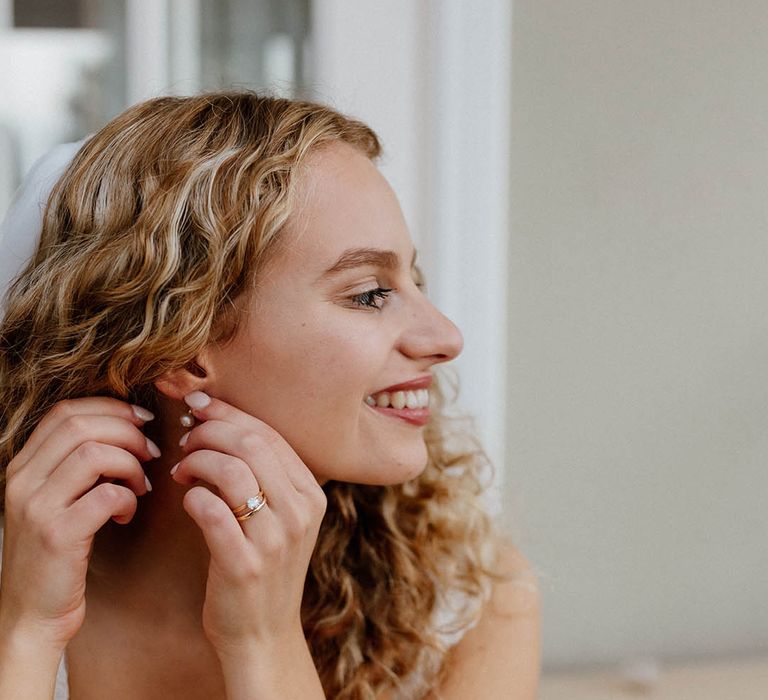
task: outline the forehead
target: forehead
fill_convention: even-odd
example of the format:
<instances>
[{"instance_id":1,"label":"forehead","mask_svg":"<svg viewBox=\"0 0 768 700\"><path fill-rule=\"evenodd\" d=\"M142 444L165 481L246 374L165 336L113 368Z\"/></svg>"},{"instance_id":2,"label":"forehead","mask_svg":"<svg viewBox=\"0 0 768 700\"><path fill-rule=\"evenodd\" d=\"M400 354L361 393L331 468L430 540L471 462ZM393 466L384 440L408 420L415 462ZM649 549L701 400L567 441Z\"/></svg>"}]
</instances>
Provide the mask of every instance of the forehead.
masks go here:
<instances>
[{"instance_id":1,"label":"forehead","mask_svg":"<svg viewBox=\"0 0 768 700\"><path fill-rule=\"evenodd\" d=\"M358 150L339 141L311 155L297 178L295 208L284 233L287 237L280 256L279 266L299 268L309 276L316 278L333 265L344 252L351 248L370 248L396 250L410 262L411 240L397 198L386 180L372 162Z\"/></svg>"}]
</instances>

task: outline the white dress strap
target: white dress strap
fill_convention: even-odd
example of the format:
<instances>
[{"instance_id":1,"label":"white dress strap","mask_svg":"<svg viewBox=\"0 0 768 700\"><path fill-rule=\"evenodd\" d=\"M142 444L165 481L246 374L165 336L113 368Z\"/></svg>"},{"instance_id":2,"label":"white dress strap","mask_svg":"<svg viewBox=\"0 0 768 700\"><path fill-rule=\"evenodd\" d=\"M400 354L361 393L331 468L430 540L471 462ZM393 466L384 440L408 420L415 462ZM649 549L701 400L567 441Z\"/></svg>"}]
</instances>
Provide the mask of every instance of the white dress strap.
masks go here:
<instances>
[{"instance_id":1,"label":"white dress strap","mask_svg":"<svg viewBox=\"0 0 768 700\"><path fill-rule=\"evenodd\" d=\"M66 665L65 654L63 654L61 660L57 673L55 687L54 700L69 700L69 692L67 670Z\"/></svg>"}]
</instances>

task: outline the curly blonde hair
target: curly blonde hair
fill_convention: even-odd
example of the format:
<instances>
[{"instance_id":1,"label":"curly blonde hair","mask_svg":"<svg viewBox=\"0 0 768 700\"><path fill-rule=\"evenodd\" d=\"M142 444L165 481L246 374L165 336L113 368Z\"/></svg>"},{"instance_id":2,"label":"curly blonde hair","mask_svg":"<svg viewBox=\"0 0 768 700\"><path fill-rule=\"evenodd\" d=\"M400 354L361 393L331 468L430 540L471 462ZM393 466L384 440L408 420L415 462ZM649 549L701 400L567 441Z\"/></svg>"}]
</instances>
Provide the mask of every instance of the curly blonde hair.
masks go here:
<instances>
[{"instance_id":1,"label":"curly blonde hair","mask_svg":"<svg viewBox=\"0 0 768 700\"><path fill-rule=\"evenodd\" d=\"M375 161L382 148L372 129L321 104L275 98L240 91L153 99L126 110L85 143L52 191L45 213L41 241L31 261L11 287L0 332L0 494L4 503L5 468L45 413L59 400L91 395L107 395L147 406L156 406L154 382L167 371L189 365L211 341L225 342L238 331L234 300L259 282L259 275L284 243L280 233L294 209L296 172L312 151L342 140ZM493 580L498 579L495 525L482 506L483 474L490 461L461 416L448 416L441 374L437 373L431 403L433 419L424 432L429 462L420 477L400 485L379 487L333 482L324 485L329 504L309 568L302 607L302 623L327 696L343 700L371 699L392 688L402 698L420 698L436 686L445 670L447 646L433 616L446 592L457 591L473 603L454 617L454 630L476 622ZM464 438L451 450L448 441Z\"/></svg>"}]
</instances>

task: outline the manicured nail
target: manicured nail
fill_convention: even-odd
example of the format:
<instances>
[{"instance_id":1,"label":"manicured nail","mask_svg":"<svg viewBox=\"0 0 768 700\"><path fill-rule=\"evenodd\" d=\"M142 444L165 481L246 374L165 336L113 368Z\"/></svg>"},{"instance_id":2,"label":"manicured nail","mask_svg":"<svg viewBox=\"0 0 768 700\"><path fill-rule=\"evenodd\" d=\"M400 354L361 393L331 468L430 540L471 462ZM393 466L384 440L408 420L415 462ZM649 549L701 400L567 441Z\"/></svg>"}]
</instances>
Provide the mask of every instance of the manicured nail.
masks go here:
<instances>
[{"instance_id":1,"label":"manicured nail","mask_svg":"<svg viewBox=\"0 0 768 700\"><path fill-rule=\"evenodd\" d=\"M147 449L152 457L157 458L161 457L161 452L155 443L148 438L146 438Z\"/></svg>"},{"instance_id":2,"label":"manicured nail","mask_svg":"<svg viewBox=\"0 0 768 700\"><path fill-rule=\"evenodd\" d=\"M184 446L188 440L189 432L187 432L182 435L179 441L179 446Z\"/></svg>"},{"instance_id":3,"label":"manicured nail","mask_svg":"<svg viewBox=\"0 0 768 700\"><path fill-rule=\"evenodd\" d=\"M184 401L193 409L202 409L209 405L211 398L205 393L201 391L194 391L184 397Z\"/></svg>"},{"instance_id":4,"label":"manicured nail","mask_svg":"<svg viewBox=\"0 0 768 700\"><path fill-rule=\"evenodd\" d=\"M131 405L133 411L135 416L141 420L146 422L154 419L154 414L148 410L140 406L135 405Z\"/></svg>"},{"instance_id":5,"label":"manicured nail","mask_svg":"<svg viewBox=\"0 0 768 700\"><path fill-rule=\"evenodd\" d=\"M148 478L145 473L144 480L145 478L145 484L147 488L147 491L151 491L152 490L152 486Z\"/></svg>"},{"instance_id":6,"label":"manicured nail","mask_svg":"<svg viewBox=\"0 0 768 700\"><path fill-rule=\"evenodd\" d=\"M179 466L179 463L177 463L171 468L170 473L172 475L174 475L177 470Z\"/></svg>"}]
</instances>

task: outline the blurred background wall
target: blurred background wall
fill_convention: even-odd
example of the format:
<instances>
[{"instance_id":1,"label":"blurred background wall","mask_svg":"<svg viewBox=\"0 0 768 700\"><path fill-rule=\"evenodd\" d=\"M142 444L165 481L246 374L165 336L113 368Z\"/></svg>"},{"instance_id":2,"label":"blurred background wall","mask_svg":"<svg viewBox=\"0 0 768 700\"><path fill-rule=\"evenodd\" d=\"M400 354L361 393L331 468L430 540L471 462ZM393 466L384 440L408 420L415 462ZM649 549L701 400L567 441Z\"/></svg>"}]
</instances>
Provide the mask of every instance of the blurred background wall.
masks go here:
<instances>
[{"instance_id":1,"label":"blurred background wall","mask_svg":"<svg viewBox=\"0 0 768 700\"><path fill-rule=\"evenodd\" d=\"M515 487L513 512L525 523L526 550L543 573L545 658L548 667L608 663L647 654L663 660L768 653L768 429L768 325L766 321L768 225L768 4L761 1L633 0L516 0L513 25L512 220L509 265L509 393L507 481ZM768 672L763 673L763 697L768 697Z\"/></svg>"},{"instance_id":2,"label":"blurred background wall","mask_svg":"<svg viewBox=\"0 0 768 700\"><path fill-rule=\"evenodd\" d=\"M622 662L645 655L664 660L744 656L768 651L768 508L765 365L768 336L762 302L766 295L768 109L768 5L758 0L647 0L515 0L387 0L0 0L0 214L24 171L52 145L91 133L128 105L155 95L239 86L321 100L368 121L381 135L386 150L381 167L398 193L427 275L428 293L465 334L465 351L455 364L461 380L460 405L471 414L498 473L488 495L491 507L539 573L544 605L544 671Z\"/></svg>"}]
</instances>

